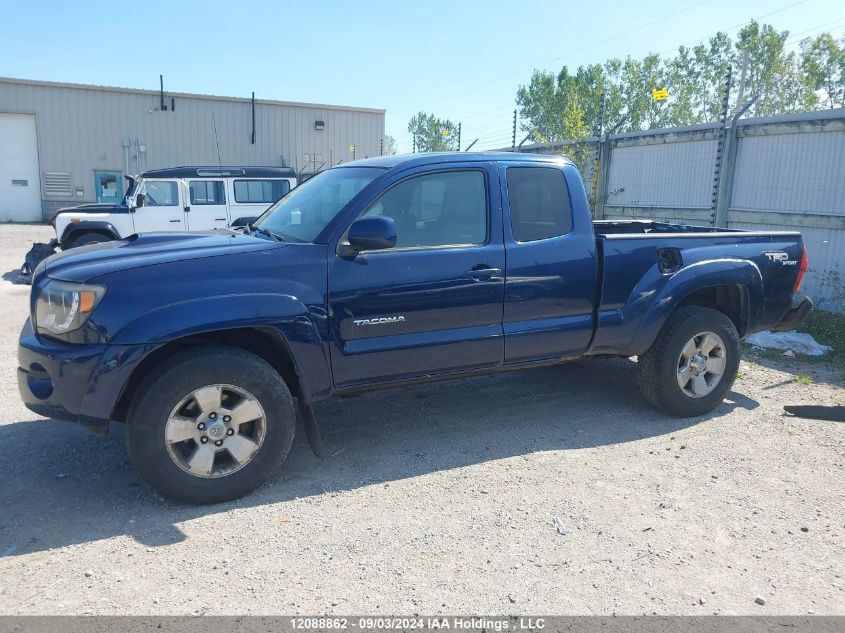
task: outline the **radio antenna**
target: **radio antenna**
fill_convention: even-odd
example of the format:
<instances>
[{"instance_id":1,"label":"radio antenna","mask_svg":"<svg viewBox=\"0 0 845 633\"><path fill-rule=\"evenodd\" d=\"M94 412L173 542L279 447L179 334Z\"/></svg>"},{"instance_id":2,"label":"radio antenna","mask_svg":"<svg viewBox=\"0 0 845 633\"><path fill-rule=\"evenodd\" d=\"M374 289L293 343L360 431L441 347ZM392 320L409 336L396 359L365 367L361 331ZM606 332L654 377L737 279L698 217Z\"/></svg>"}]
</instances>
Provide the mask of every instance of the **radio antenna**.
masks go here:
<instances>
[{"instance_id":1,"label":"radio antenna","mask_svg":"<svg viewBox=\"0 0 845 633\"><path fill-rule=\"evenodd\" d=\"M218 166L221 178L223 174L222 171L222 164L220 155L219 140L218 134L216 126L216 120L214 112L212 111L213 128L215 137L216 148L218 161Z\"/></svg>"}]
</instances>

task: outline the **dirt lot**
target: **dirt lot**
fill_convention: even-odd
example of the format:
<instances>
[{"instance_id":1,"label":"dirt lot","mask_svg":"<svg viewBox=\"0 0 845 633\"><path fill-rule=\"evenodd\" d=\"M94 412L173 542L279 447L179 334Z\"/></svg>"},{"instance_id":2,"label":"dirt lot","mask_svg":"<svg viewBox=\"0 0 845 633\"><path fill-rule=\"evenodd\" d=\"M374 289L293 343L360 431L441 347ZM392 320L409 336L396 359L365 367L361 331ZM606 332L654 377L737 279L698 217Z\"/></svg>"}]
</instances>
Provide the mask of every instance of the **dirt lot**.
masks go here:
<instances>
[{"instance_id":1,"label":"dirt lot","mask_svg":"<svg viewBox=\"0 0 845 633\"><path fill-rule=\"evenodd\" d=\"M27 312L28 287L0 282L0 614L450 613L699 614L845 614L845 425L784 416L784 404L845 404L840 372L821 364L796 365L813 383L801 384L775 360L768 367L744 362L733 395L714 414L689 420L670 419L647 408L635 390L635 363L625 360L602 361L397 390L322 404L317 411L331 456L322 463L310 453L301 432L279 479L240 502L201 509L164 501L139 481L126 459L120 425L103 439L71 424L37 418L20 404L16 382L16 339ZM0 270L16 268L33 239L47 240L48 227L1 226ZM555 516L566 533L556 531Z\"/></svg>"}]
</instances>

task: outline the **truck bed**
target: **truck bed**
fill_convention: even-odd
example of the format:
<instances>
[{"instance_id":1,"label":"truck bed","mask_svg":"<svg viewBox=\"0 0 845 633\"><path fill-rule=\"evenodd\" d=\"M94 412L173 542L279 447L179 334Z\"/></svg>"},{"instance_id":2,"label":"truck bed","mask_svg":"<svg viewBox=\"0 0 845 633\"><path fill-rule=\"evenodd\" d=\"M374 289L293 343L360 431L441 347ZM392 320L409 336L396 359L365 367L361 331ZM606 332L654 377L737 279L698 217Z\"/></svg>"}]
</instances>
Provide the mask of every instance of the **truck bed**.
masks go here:
<instances>
[{"instance_id":1,"label":"truck bed","mask_svg":"<svg viewBox=\"0 0 845 633\"><path fill-rule=\"evenodd\" d=\"M658 320L650 308L673 305L687 296L688 288L706 286L708 278L712 278L714 303L718 293L736 294L736 324L741 336L773 327L791 305L794 283L803 252L801 233L754 231L684 225L650 221L594 221L597 246L600 288L596 316L596 333L590 353L599 354L622 350L634 356L645 351L643 341L651 342Z\"/></svg>"},{"instance_id":2,"label":"truck bed","mask_svg":"<svg viewBox=\"0 0 845 633\"><path fill-rule=\"evenodd\" d=\"M732 229L668 223L649 220L600 220L593 222L594 230L597 235L645 234L688 233L735 233L744 231Z\"/></svg>"}]
</instances>

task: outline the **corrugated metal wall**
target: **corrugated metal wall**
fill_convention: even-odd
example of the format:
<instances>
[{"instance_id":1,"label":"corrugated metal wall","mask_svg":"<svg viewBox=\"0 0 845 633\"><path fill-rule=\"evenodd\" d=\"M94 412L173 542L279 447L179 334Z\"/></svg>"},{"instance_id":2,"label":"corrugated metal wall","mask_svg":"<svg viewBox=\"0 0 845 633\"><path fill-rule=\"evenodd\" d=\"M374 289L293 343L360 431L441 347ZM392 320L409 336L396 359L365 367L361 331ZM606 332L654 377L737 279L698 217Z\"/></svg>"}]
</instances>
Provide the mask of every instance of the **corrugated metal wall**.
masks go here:
<instances>
[{"instance_id":1,"label":"corrugated metal wall","mask_svg":"<svg viewBox=\"0 0 845 633\"><path fill-rule=\"evenodd\" d=\"M75 202L94 200L94 170L125 171L122 138L130 139L128 173L139 173L145 170L187 164L217 164L217 153L212 113L215 119L222 163L236 165L287 165L306 172L313 171L315 153L317 166L350 161L354 157L348 146L355 145L356 158L378 155L384 132L384 110L276 102L256 100L256 141L251 144L252 120L250 100L165 93L166 113L159 110L159 92L101 88L0 80L0 112L34 113L36 117L41 172L71 172L73 188L83 187L84 195ZM314 130L316 120L325 121L325 131ZM170 111L171 98L175 99L175 110ZM49 207L51 196L43 196Z\"/></svg>"}]
</instances>

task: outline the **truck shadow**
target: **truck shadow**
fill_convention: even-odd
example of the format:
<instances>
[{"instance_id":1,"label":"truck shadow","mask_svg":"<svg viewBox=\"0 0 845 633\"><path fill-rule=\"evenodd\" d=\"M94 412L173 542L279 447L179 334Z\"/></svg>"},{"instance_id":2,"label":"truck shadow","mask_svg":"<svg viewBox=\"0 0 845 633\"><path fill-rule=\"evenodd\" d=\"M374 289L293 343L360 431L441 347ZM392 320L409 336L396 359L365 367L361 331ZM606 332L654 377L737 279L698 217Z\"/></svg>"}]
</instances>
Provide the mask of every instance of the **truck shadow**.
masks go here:
<instances>
[{"instance_id":1,"label":"truck shadow","mask_svg":"<svg viewBox=\"0 0 845 633\"><path fill-rule=\"evenodd\" d=\"M140 481L126 456L122 425L114 425L108 438L95 437L77 426L49 419L0 425L0 558L125 535L152 549L186 539L178 524L201 516L371 486L475 464L550 451L573 451L666 435L740 408L754 409L759 403L735 393L712 414L685 420L671 418L649 409L638 395L634 362L615 359L411 387L321 403L317 411L329 457L322 462L310 452L301 429L281 474L261 489L240 501L196 508L163 500Z\"/></svg>"}]
</instances>

